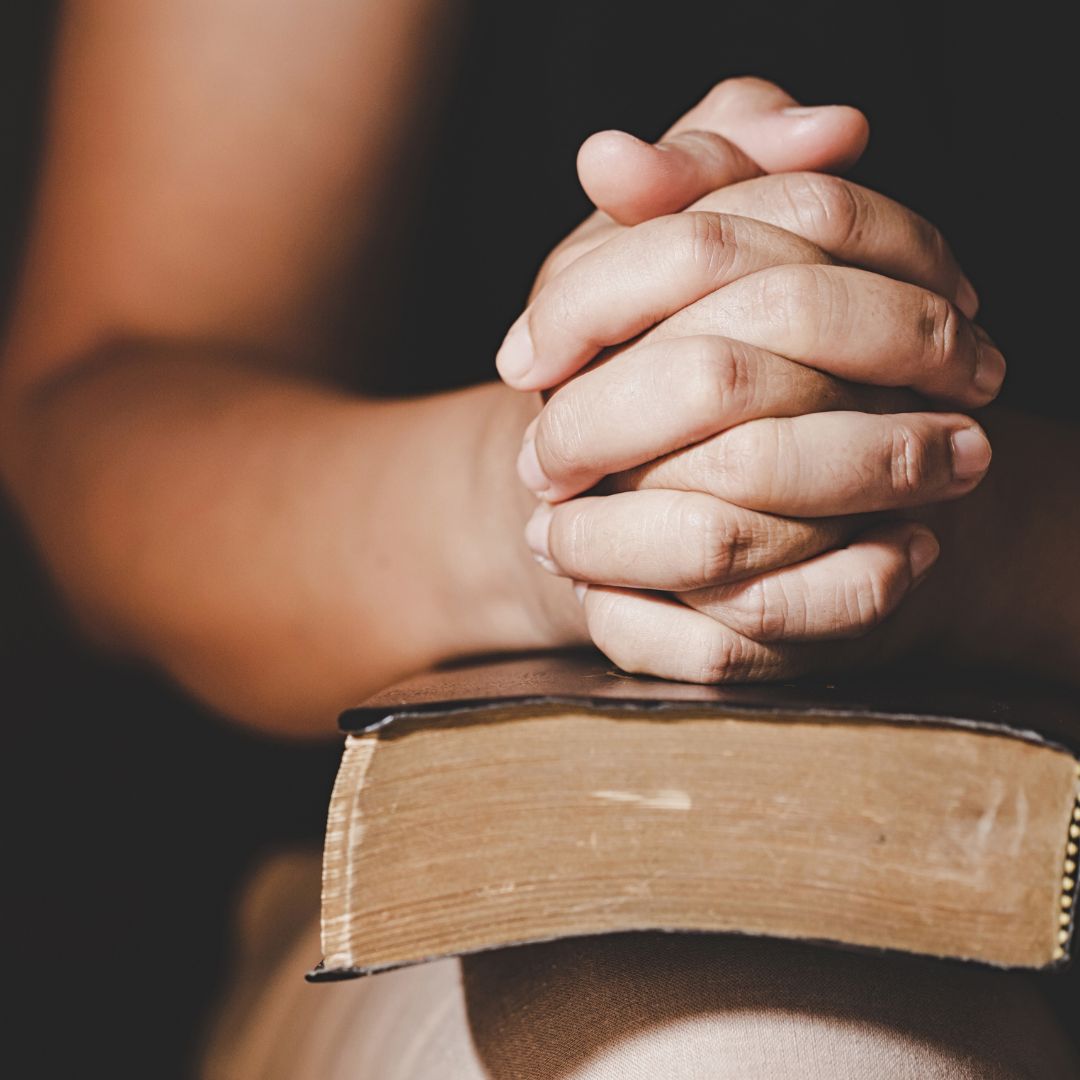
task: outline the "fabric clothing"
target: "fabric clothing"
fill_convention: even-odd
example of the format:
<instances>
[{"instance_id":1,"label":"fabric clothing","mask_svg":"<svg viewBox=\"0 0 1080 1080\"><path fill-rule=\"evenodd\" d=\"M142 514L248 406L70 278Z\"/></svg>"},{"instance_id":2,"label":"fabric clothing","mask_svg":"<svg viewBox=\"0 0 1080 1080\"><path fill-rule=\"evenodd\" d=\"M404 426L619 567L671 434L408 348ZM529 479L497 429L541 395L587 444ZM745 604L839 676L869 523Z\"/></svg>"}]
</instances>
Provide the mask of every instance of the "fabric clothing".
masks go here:
<instances>
[{"instance_id":1,"label":"fabric clothing","mask_svg":"<svg viewBox=\"0 0 1080 1080\"><path fill-rule=\"evenodd\" d=\"M384 268L389 294L343 329L342 354L378 358L353 378L358 386L411 394L492 378L495 347L522 305L541 257L589 211L573 172L579 141L595 130L620 126L650 139L724 76L750 73L774 79L807 103L851 102L868 112L874 133L854 177L916 208L942 227L981 294L981 319L1011 361L1004 400L1030 410L1080 418L1080 401L1064 391L1072 368L1070 275L1046 273L1075 236L1075 202L1065 156L1072 143L1069 111L1072 35L1060 32L1061 7L1036 0L1022 6L916 2L718 3L684 0L645 5L626 0L548 0L540 5L474 0L447 83L432 83L427 104L435 142L424 152L416 199L397 210ZM27 832L25 858L14 968L32 981L24 998L53 1003L59 972L93 972L93 984L64 1019L66 1039L40 1040L32 1052L69 1051L76 1060L58 1075L104 1059L116 1076L142 1074L151 1059L155 1077L187 1076L187 1035L225 961L220 913L233 879L255 854L284 839L318 838L337 752L266 746L214 722L166 683L86 654L75 645L14 522L0 506L0 669L17 724L11 760L24 763L12 800L25 818L38 814L46 762L62 827ZM40 0L10 13L0 109L16 191L1 205L9 286L31 186L54 0ZM322 1010L305 1038L318 1040L335 1014L348 1031L370 1032L375 1021L359 1005L375 999L406 1007L411 994L446 992L466 1002L456 961L341 987L306 987L298 977L319 955L314 939L276 969L286 998ZM171 953L165 963L147 944L161 924L170 926ZM540 1001L544 954L533 950L538 967L513 992L533 986ZM301 1013L285 1012L278 1033L299 1032ZM608 1015L630 1007L613 993L601 1010ZM170 770L146 770L141 762L168 758ZM986 988L1017 985L984 972ZM967 998L966 983L947 1004L959 1010ZM65 858L51 859L55 836L63 836ZM1059 994L1067 978L1036 983ZM940 973L933 965L923 988L929 993ZM804 1053L821 1040L808 1033Z\"/></svg>"},{"instance_id":2,"label":"fabric clothing","mask_svg":"<svg viewBox=\"0 0 1080 1080\"><path fill-rule=\"evenodd\" d=\"M678 1080L1075 1080L1080 1064L1030 976L920 958L843 951L819 945L722 935L638 933L563 940L443 960L348 982L306 985L298 975L318 954L317 930L311 910L293 945L268 971L261 957L283 934L265 914L247 928L249 952L240 968L243 1008L226 1010L203 1080ZM259 888L274 891L287 925L297 926L297 907L288 898L302 892L313 906L317 869L312 859L274 863Z\"/></svg>"}]
</instances>

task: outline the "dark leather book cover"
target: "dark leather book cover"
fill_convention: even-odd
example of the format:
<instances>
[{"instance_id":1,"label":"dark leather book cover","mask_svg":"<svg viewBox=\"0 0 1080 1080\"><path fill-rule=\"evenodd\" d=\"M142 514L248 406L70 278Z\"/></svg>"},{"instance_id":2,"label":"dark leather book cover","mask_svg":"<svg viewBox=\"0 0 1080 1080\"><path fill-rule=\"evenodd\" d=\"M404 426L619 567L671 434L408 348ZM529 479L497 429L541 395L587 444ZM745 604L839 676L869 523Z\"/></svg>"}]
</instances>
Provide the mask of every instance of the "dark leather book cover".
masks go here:
<instances>
[{"instance_id":1,"label":"dark leather book cover","mask_svg":"<svg viewBox=\"0 0 1080 1080\"><path fill-rule=\"evenodd\" d=\"M446 737L471 739L470 746L481 762L487 740L468 735L465 730L490 723L496 747L520 721L523 730L550 713L556 721L570 717L575 721L557 735L570 746L590 712L600 717L625 718L635 740L642 731L656 732L657 745L671 746L669 720L674 727L691 720L701 744L716 748L711 721L748 719L756 722L743 729L757 729L759 738L787 741L777 729L788 721L807 747L812 747L805 720L832 730L822 738L834 739L839 728L849 725L878 729L877 735L868 731L866 738L890 738L892 733L880 731L882 722L910 729L903 735L896 731L896 738L907 745L911 728L937 728L937 732L925 731L926 739L941 739L949 729L989 734L1066 752L1073 762L1054 765L1058 773L1064 766L1069 775L1069 799L1075 796L1076 759L1080 756L1080 707L1074 694L1062 687L959 671L947 674L910 671L885 675L879 673L833 680L810 679L768 684L698 685L634 676L618 670L598 652L586 650L507 656L448 666L402 681L341 715L341 728L350 735L377 734L378 739L348 740L339 787L334 788L339 805L336 818L332 807L327 836L336 838L331 864L341 867L356 855L348 826L358 812L357 795L376 755L376 746L410 756L415 750L429 755L423 769L437 769L439 751L431 740L404 745L414 733L439 731ZM374 951L360 956L351 939L324 945L333 962L311 974L314 980L350 977L437 955L493 947L487 940L448 944L421 926L415 957L402 952L395 941L368 943ZM789 910L781 905L776 916L783 936L906 949L929 954L981 958L990 963L1017 964L979 939L979 948L950 952L937 942L914 948L915 932L909 941L889 934L851 935L841 927L817 934L814 922L799 922L798 905ZM1059 932L1057 900L1072 902L1073 885L1068 877L1044 882L1044 892L1054 900L1052 915L1057 943L1040 941L1038 964L1026 958L1020 966L1059 967L1066 963L1072 923ZM564 933L583 932L572 919L564 925L551 912L560 913L558 905L544 912L544 933ZM1029 746L1014 759L1011 748L999 746L993 767L1011 771L1016 762L1033 761ZM671 911L666 911L660 923L657 916L649 915L641 926L673 927ZM383 913L394 906L393 895L364 900ZM955 882L950 876L943 886L946 905L955 904ZM866 760L868 768L889 761L889 754L880 749ZM889 876L887 906L896 902L897 877ZM382 876L367 865L367 890ZM338 890L333 894L337 905L353 903ZM489 905L497 903L482 888L476 895ZM1054 860L1067 855L1065 837L1061 837L1062 852L1053 851ZM388 852L385 841L374 841L373 852ZM1029 867L1012 877L1014 881L1028 881ZM976 777L972 806L979 802L981 787ZM1034 866L1048 849L1045 842L1034 857ZM509 935L503 945L532 938ZM921 890L926 881L917 873L911 876ZM741 850L736 842L728 856L738 858ZM705 923L716 930L731 929L727 924L713 926L706 917ZM915 845L913 859L922 858L922 848ZM897 814L905 815L902 798L897 804ZM385 814L369 805L363 813ZM654 826L643 819L644 836ZM738 909L737 896L731 895L732 911ZM860 769L850 759L844 769ZM1064 873L1071 873L1071 863L1064 863ZM601 932L590 923L586 932ZM442 897L445 881L435 893ZM337 927L340 913L330 920ZM1054 847L1057 834L1047 842ZM1080 814L1078 802L1073 814ZM761 917L758 905L754 917Z\"/></svg>"},{"instance_id":2,"label":"dark leather book cover","mask_svg":"<svg viewBox=\"0 0 1080 1080\"><path fill-rule=\"evenodd\" d=\"M1080 754L1080 695L1061 687L989 676L978 672L878 674L834 680L804 680L776 683L701 685L634 676L620 671L597 652L584 650L510 657L444 667L396 684L340 716L341 729L354 733L381 729L406 716L470 714L513 706L529 707L559 705L605 710L650 711L661 717L666 713L717 712L774 717L812 717L968 727L1058 746Z\"/></svg>"}]
</instances>

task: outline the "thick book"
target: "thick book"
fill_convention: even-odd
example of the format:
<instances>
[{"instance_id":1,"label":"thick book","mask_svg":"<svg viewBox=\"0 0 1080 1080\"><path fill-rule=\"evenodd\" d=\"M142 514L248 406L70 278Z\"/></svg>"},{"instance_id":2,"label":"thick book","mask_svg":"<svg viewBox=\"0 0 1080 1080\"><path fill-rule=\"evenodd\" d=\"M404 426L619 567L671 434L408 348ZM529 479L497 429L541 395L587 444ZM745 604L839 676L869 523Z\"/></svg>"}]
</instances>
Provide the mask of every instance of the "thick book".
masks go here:
<instances>
[{"instance_id":1,"label":"thick book","mask_svg":"<svg viewBox=\"0 0 1080 1080\"><path fill-rule=\"evenodd\" d=\"M439 957L552 938L642 929L737 932L895 950L1022 968L1060 967L1069 957L1075 925L1077 847L1080 842L1080 710L1064 696L987 690L972 695L938 682L701 686L628 676L596 654L534 656L442 670L399 684L340 718L348 739L330 805L324 853L321 963L311 978L330 979L366 974Z\"/></svg>"}]
</instances>

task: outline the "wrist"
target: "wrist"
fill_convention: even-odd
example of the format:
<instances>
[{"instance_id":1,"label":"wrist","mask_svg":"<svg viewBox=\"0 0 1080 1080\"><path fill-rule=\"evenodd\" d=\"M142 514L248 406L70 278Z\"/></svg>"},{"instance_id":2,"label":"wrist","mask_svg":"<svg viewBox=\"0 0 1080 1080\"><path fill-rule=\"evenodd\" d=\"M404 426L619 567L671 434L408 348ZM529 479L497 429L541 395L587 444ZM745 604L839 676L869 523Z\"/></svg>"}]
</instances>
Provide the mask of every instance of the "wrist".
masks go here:
<instances>
[{"instance_id":1,"label":"wrist","mask_svg":"<svg viewBox=\"0 0 1080 1080\"><path fill-rule=\"evenodd\" d=\"M561 647L588 641L584 618L569 580L550 574L538 565L524 540L524 528L538 501L520 481L515 466L525 428L541 409L540 395L520 393L497 383L483 388L484 409L474 454L479 482L472 487L474 501L468 515L476 532L477 551L482 553L482 565L476 568L484 580L473 587L483 599L485 648L494 651Z\"/></svg>"}]
</instances>

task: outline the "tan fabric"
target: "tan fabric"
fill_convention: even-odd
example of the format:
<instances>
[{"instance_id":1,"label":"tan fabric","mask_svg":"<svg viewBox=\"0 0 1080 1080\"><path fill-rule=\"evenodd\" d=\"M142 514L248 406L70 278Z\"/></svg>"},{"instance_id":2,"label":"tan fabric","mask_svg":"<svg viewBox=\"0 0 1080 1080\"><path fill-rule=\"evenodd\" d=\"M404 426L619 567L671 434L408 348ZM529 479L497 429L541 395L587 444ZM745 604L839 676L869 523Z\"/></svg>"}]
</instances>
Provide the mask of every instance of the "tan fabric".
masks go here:
<instances>
[{"instance_id":1,"label":"tan fabric","mask_svg":"<svg viewBox=\"0 0 1080 1080\"><path fill-rule=\"evenodd\" d=\"M490 1078L567 1078L595 1080L669 1077L673 1080L825 1077L831 1080L1040 1077L1049 1080L1080 1077L1080 1069L1030 977L914 958L869 955L795 943L726 936L641 934L565 941L469 958L463 962L463 990L475 1044Z\"/></svg>"},{"instance_id":2,"label":"tan fabric","mask_svg":"<svg viewBox=\"0 0 1080 1080\"><path fill-rule=\"evenodd\" d=\"M222 1012L222 1025L207 1057L206 1080L582 1080L703 1080L707 1078L860 1080L1077 1079L1080 1066L1030 976L911 958L859 954L817 946L729 936L632 934L554 942L423 965L358 981L310 986L300 977L319 954L317 931L313 919L269 977L260 974L239 993L240 1006ZM268 905L261 903L257 920L266 934ZM310 892L311 867L297 868ZM248 971L260 970L248 955Z\"/></svg>"}]
</instances>

